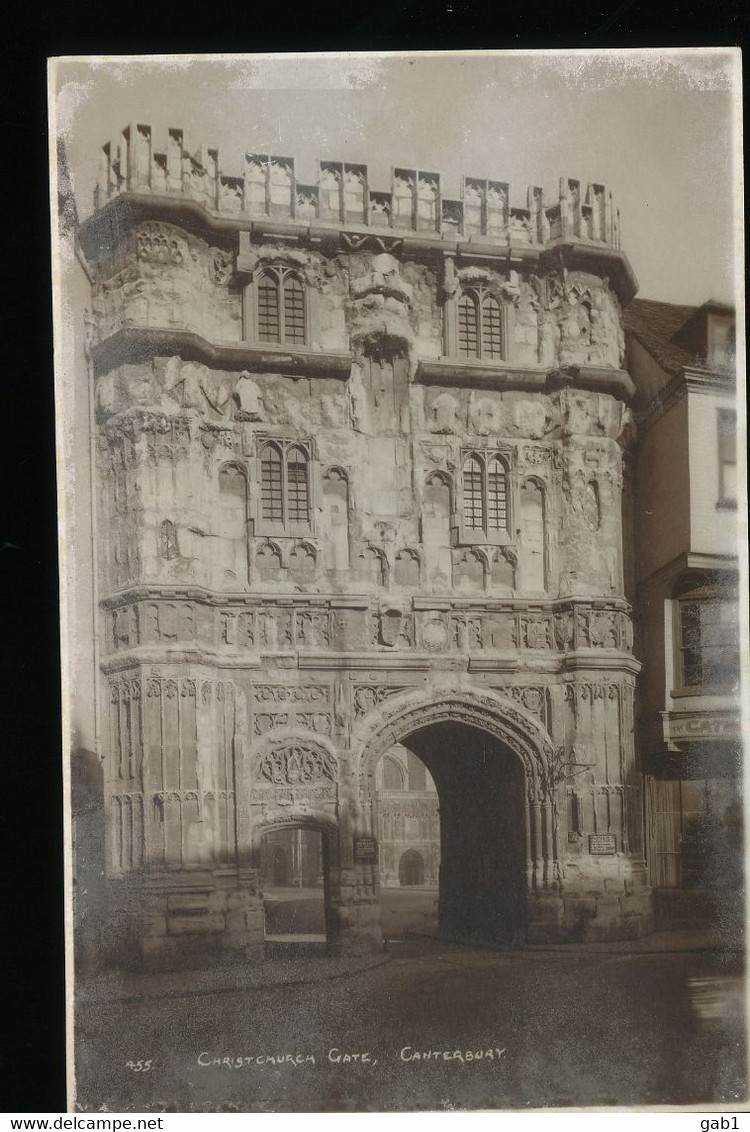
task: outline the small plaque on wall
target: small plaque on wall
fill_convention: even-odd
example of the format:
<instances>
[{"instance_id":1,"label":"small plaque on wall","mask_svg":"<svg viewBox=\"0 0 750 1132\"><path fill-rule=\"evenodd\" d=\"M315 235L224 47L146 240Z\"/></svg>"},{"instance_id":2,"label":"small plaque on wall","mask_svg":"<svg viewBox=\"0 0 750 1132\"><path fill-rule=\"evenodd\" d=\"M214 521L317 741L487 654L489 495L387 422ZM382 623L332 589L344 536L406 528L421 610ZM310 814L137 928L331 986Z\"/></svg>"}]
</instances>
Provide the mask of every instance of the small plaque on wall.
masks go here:
<instances>
[{"instance_id":1,"label":"small plaque on wall","mask_svg":"<svg viewBox=\"0 0 750 1132\"><path fill-rule=\"evenodd\" d=\"M375 838L370 836L354 837L354 859L361 862L374 861L377 859L377 843Z\"/></svg>"},{"instance_id":2,"label":"small plaque on wall","mask_svg":"<svg viewBox=\"0 0 750 1132\"><path fill-rule=\"evenodd\" d=\"M589 853L596 855L614 855L617 851L616 835L609 833L600 833L590 835L589 842Z\"/></svg>"}]
</instances>

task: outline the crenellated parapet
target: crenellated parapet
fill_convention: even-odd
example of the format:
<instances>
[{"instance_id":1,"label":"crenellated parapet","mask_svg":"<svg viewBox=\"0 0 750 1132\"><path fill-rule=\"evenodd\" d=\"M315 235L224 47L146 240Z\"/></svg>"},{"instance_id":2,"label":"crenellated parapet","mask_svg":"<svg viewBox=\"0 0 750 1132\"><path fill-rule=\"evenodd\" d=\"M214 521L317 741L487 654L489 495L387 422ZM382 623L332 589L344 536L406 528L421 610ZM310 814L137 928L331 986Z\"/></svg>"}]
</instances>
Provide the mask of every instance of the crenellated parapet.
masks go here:
<instances>
[{"instance_id":1,"label":"crenellated parapet","mask_svg":"<svg viewBox=\"0 0 750 1132\"><path fill-rule=\"evenodd\" d=\"M187 150L182 129L171 128L161 149L156 148L151 125L132 124L124 128L118 140L104 144L101 154L101 169L94 202L97 209L122 193L179 196L218 216L354 226L439 237L483 238L493 243L542 246L559 241L589 242L615 249L620 249L620 216L609 189L602 183L588 184L569 177L560 178L555 200L546 200L542 187L528 186L524 204L512 204L509 182L472 176L463 177L460 197L455 200L442 194L440 173L393 166L390 187L372 184L365 164L320 160L316 184L306 184L297 179L293 157L246 152L236 173L225 170L217 148Z\"/></svg>"}]
</instances>

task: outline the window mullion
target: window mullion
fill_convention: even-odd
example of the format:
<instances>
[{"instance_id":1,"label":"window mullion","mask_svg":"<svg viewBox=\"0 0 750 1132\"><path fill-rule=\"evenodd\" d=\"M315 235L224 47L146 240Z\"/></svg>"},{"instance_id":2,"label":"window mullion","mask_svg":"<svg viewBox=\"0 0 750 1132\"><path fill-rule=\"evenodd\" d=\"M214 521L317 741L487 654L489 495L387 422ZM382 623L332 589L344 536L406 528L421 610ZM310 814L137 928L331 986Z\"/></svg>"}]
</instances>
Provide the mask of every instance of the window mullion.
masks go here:
<instances>
[{"instance_id":1,"label":"window mullion","mask_svg":"<svg viewBox=\"0 0 750 1132\"><path fill-rule=\"evenodd\" d=\"M489 501L488 478L488 462L485 455L482 461L482 530L485 538L489 538Z\"/></svg>"},{"instance_id":2,"label":"window mullion","mask_svg":"<svg viewBox=\"0 0 750 1132\"><path fill-rule=\"evenodd\" d=\"M287 497L288 486L287 475L287 449L286 445L282 445L281 476L281 517L282 527L285 531L287 527L287 516L288 512Z\"/></svg>"},{"instance_id":3,"label":"window mullion","mask_svg":"<svg viewBox=\"0 0 750 1132\"><path fill-rule=\"evenodd\" d=\"M284 313L285 304L284 300L285 280L285 272L279 271L278 276L279 280L278 295L279 340L280 344L284 344L286 340L286 335L284 317Z\"/></svg>"},{"instance_id":4,"label":"window mullion","mask_svg":"<svg viewBox=\"0 0 750 1132\"><path fill-rule=\"evenodd\" d=\"M477 317L476 321L477 333L477 357L482 360L483 356L483 291L478 288L477 293Z\"/></svg>"}]
</instances>

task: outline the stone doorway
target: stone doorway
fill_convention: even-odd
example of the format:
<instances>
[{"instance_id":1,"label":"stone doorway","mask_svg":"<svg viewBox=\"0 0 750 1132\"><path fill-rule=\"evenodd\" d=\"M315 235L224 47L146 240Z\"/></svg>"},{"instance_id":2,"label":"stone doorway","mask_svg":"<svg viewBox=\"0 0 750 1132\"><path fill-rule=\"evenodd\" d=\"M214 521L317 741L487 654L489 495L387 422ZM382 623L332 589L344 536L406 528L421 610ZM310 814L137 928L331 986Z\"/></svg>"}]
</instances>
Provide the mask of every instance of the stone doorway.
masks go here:
<instances>
[{"instance_id":1,"label":"stone doorway","mask_svg":"<svg viewBox=\"0 0 750 1132\"><path fill-rule=\"evenodd\" d=\"M263 891L264 937L266 944L279 945L325 946L328 942L329 894L328 839L322 830L312 826L289 824L263 831L260 840L260 873Z\"/></svg>"},{"instance_id":2,"label":"stone doorway","mask_svg":"<svg viewBox=\"0 0 750 1132\"><path fill-rule=\"evenodd\" d=\"M496 738L470 725L445 721L416 730L400 742L423 761L437 788L440 817L440 855L438 921L439 933L451 938L493 942L508 945L525 940L527 871L525 793L525 780L522 765L514 753Z\"/></svg>"}]
</instances>

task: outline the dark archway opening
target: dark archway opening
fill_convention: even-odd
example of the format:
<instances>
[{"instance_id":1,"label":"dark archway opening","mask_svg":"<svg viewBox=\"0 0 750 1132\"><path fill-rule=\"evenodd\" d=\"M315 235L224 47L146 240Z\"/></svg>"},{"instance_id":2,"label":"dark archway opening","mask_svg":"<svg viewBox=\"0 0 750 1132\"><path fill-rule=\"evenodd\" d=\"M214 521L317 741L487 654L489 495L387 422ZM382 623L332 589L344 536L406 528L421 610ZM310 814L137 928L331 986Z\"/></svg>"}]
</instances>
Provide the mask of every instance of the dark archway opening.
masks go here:
<instances>
[{"instance_id":1,"label":"dark archway opening","mask_svg":"<svg viewBox=\"0 0 750 1132\"><path fill-rule=\"evenodd\" d=\"M291 825L265 831L260 839L260 870L263 888L264 924L265 942L272 944L325 945L328 938L328 841L320 829Z\"/></svg>"},{"instance_id":2,"label":"dark archway opening","mask_svg":"<svg viewBox=\"0 0 750 1132\"><path fill-rule=\"evenodd\" d=\"M526 816L524 796L524 774L519 760L505 745L483 731L464 724L444 722L414 732L401 743L423 761L437 788L440 817L440 855L438 923L440 933L451 938L511 944L525 939L526 906Z\"/></svg>"},{"instance_id":3,"label":"dark archway opening","mask_svg":"<svg viewBox=\"0 0 750 1132\"><path fill-rule=\"evenodd\" d=\"M415 850L407 850L402 856L399 863L399 882L401 886L416 886L423 885L425 876L424 860L419 852Z\"/></svg>"}]
</instances>

